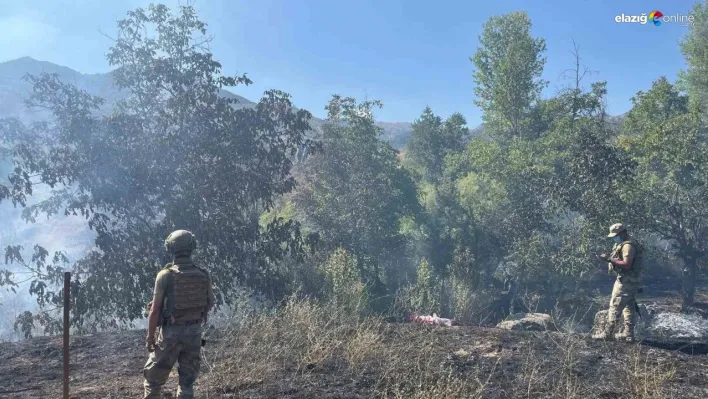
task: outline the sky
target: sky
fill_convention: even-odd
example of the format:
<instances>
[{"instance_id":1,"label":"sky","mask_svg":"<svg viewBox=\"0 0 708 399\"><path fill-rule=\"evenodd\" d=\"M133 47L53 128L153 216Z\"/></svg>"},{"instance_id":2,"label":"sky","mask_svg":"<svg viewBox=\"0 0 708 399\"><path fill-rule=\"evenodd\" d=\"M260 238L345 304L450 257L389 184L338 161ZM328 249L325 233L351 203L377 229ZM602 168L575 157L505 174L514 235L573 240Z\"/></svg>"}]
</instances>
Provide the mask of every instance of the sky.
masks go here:
<instances>
[{"instance_id":1,"label":"sky","mask_svg":"<svg viewBox=\"0 0 708 399\"><path fill-rule=\"evenodd\" d=\"M573 40L578 45L582 64L595 72L587 77L587 87L593 81L608 81L608 113L615 115L629 111L632 96L639 90L647 90L658 77L665 76L672 81L685 65L678 42L690 29L678 23L665 23L661 25L615 22L617 14L638 15L658 10L665 15L689 16L693 0L638 1L585 0L503 1L439 1L361 0L357 1L235 0L191 0L213 39L211 46L215 58L221 62L225 74L247 74L254 82L252 86L232 88L233 92L256 102L268 88L290 93L296 106L310 110L316 117L325 117L324 107L333 94L381 101L385 107L376 113L377 120L393 122L415 120L427 105L442 118L459 111L473 128L481 122L481 112L474 104L473 57L484 22L491 16L522 10L528 13L533 24L532 35L546 39L547 61L543 77L551 83L544 94L548 97L571 82L560 75L574 65ZM0 0L0 62L27 56L69 67L83 73L102 73L111 70L105 56L117 29L116 22L132 9L147 6L151 1L135 0L22 0ZM168 5L187 4L185 0L163 0Z\"/></svg>"}]
</instances>

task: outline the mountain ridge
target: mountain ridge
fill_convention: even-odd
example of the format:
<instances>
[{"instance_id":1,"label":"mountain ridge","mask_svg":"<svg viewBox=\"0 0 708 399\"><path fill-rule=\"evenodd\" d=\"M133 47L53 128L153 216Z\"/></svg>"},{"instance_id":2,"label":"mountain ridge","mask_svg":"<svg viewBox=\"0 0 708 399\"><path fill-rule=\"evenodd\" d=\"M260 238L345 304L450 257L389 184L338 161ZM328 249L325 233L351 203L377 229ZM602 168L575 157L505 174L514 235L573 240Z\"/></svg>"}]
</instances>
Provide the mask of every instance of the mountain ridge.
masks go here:
<instances>
[{"instance_id":1,"label":"mountain ridge","mask_svg":"<svg viewBox=\"0 0 708 399\"><path fill-rule=\"evenodd\" d=\"M0 62L0 117L19 117L22 121L34 120L40 117L36 111L29 110L25 107L24 100L29 93L31 85L22 79L26 74L57 73L60 79L92 94L106 99L106 107L110 107L115 101L125 95L114 85L110 76L111 72L105 73L87 74L76 71L70 68L46 61L42 61L29 57L23 57L18 59ZM412 133L412 124L408 122L392 122L380 121L375 124L384 129L383 138L398 149L403 147ZM223 88L220 94L226 97L238 100L237 106L249 108L256 106L255 102ZM314 127L322 126L324 120L313 115L311 123Z\"/></svg>"},{"instance_id":2,"label":"mountain ridge","mask_svg":"<svg viewBox=\"0 0 708 399\"><path fill-rule=\"evenodd\" d=\"M105 99L105 109L109 110L113 103L119 99L125 97L125 93L118 89L113 83L111 76L111 72L90 74L78 72L70 68L47 61L41 61L27 56L17 59L0 62L0 118L7 117L16 117L24 121L33 121L48 115L46 111L29 110L25 107L24 100L31 90L31 85L22 79L26 74L57 73L62 81L74 84L78 88ZM389 142L396 150L402 150L410 139L413 129L411 122L402 122L379 121L375 124L383 129L382 139ZM257 103L223 88L220 94L226 97L233 98L238 101L237 107L254 107ZM483 123L478 126L469 128L470 137L482 134L484 127ZM608 120L615 125L619 125L624 118L626 114L612 116L608 115ZM312 116L311 125L315 128L321 127L325 120Z\"/></svg>"}]
</instances>

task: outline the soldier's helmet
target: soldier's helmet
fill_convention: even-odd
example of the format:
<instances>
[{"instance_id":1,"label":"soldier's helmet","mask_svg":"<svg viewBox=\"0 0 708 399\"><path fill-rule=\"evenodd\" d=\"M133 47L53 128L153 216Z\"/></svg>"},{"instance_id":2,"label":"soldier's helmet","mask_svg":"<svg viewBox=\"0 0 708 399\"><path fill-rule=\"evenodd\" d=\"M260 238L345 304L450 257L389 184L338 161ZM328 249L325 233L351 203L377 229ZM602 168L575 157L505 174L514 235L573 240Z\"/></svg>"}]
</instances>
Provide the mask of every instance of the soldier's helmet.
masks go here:
<instances>
[{"instance_id":1,"label":"soldier's helmet","mask_svg":"<svg viewBox=\"0 0 708 399\"><path fill-rule=\"evenodd\" d=\"M613 237L620 233L624 231L626 231L626 227L622 224L621 223L617 223L610 226L609 231L608 237Z\"/></svg>"},{"instance_id":2,"label":"soldier's helmet","mask_svg":"<svg viewBox=\"0 0 708 399\"><path fill-rule=\"evenodd\" d=\"M169 252L175 255L180 254L190 254L196 248L197 244L196 239L192 233L186 230L176 230L167 237L165 241L165 249Z\"/></svg>"}]
</instances>

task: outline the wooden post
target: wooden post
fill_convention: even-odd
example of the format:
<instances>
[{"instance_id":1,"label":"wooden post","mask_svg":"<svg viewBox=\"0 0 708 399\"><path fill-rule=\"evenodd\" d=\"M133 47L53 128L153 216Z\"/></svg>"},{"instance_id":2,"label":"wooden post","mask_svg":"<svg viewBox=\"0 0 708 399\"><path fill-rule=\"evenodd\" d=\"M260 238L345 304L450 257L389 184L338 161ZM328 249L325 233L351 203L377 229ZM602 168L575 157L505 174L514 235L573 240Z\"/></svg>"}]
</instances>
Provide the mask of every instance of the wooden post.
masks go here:
<instances>
[{"instance_id":1,"label":"wooden post","mask_svg":"<svg viewBox=\"0 0 708 399\"><path fill-rule=\"evenodd\" d=\"M64 309L63 316L64 314L63 325L63 399L69 399L69 322L70 300L70 290L71 272L65 272L64 277Z\"/></svg>"}]
</instances>

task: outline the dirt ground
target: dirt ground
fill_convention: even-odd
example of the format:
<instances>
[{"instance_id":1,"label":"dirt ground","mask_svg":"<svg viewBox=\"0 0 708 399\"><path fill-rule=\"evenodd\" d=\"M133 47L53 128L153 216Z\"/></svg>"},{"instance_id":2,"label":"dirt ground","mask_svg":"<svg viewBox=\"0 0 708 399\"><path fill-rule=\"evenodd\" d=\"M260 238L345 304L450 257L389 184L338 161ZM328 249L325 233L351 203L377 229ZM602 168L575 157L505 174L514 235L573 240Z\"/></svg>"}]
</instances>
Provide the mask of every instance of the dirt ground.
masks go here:
<instances>
[{"instance_id":1,"label":"dirt ground","mask_svg":"<svg viewBox=\"0 0 708 399\"><path fill-rule=\"evenodd\" d=\"M239 375L215 378L215 371L229 356L229 342L224 340L209 342L204 350L203 374L197 386L197 398L333 398L414 397L399 394L407 383L416 397L473 397L496 398L521 397L573 397L596 398L649 397L708 398L708 357L644 345L596 342L583 337L560 333L508 331L494 328L468 327L432 327L407 324L387 324L382 335L385 347L400 355L394 364L385 365L386 359L366 361L355 371L336 362L303 365L285 364L258 380L240 380ZM147 359L143 343L144 331L127 332L74 337L71 342L71 398L140 398L142 390L141 368ZM62 351L60 338L37 338L19 343L0 343L0 398L60 398L62 385ZM477 385L476 395L456 396L453 389L445 384L463 384ZM166 388L167 392L175 392L176 368ZM426 384L448 394L425 394Z\"/></svg>"}]
</instances>

